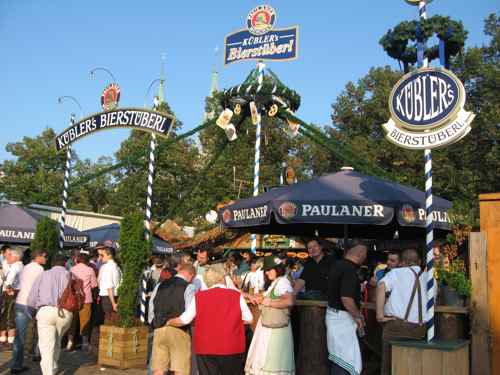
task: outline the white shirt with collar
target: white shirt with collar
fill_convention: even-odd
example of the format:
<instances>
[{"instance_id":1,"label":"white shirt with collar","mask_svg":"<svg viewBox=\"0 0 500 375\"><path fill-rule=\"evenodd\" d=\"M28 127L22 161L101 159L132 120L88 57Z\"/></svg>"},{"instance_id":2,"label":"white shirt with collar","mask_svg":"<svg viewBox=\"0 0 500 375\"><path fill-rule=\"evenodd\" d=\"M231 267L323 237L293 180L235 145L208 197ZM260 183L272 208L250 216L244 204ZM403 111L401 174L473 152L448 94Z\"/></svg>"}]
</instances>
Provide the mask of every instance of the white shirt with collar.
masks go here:
<instances>
[{"instance_id":1,"label":"white shirt with collar","mask_svg":"<svg viewBox=\"0 0 500 375\"><path fill-rule=\"evenodd\" d=\"M117 297L117 291L121 283L122 279L122 273L116 262L112 259L110 259L100 267L99 272L98 278L99 292L99 296L108 296L108 289L113 289L113 295Z\"/></svg>"},{"instance_id":2,"label":"white shirt with collar","mask_svg":"<svg viewBox=\"0 0 500 375\"><path fill-rule=\"evenodd\" d=\"M384 276L378 283L384 282L386 291L391 293L385 305L384 310L384 315L395 317L404 320L406 312L415 282L415 276L408 266L393 269ZM426 280L425 273L422 273L419 278L421 293L422 318L424 323L428 321L429 317L426 307L427 299ZM416 291L410 310L408 318L408 322L415 323L419 323L418 302L418 291ZM418 274L421 269L418 265L410 267Z\"/></svg>"},{"instance_id":3,"label":"white shirt with collar","mask_svg":"<svg viewBox=\"0 0 500 375\"><path fill-rule=\"evenodd\" d=\"M24 267L23 263L21 261L17 261L9 265L6 261L5 263L7 266L7 272L4 271L4 277L5 279L3 285L3 291L7 290L8 285L9 286L18 291L20 286L19 279L20 274Z\"/></svg>"},{"instance_id":4,"label":"white shirt with collar","mask_svg":"<svg viewBox=\"0 0 500 375\"><path fill-rule=\"evenodd\" d=\"M184 312L179 318L184 324L188 324L192 322L196 315L196 295L187 308ZM246 302L240 293L240 306L242 313L242 319L244 322L251 323L253 319L253 316L248 307ZM217 284L207 289L218 288L231 289L222 284Z\"/></svg>"}]
</instances>

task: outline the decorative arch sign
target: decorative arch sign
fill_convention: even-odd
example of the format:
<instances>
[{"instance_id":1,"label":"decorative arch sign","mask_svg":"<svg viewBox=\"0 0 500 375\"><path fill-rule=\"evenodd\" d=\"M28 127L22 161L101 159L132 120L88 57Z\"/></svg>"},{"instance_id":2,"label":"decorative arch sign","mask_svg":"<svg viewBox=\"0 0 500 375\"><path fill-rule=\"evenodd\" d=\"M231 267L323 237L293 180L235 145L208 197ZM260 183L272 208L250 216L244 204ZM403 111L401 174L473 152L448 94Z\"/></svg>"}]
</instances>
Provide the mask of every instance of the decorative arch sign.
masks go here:
<instances>
[{"instance_id":1,"label":"decorative arch sign","mask_svg":"<svg viewBox=\"0 0 500 375\"><path fill-rule=\"evenodd\" d=\"M388 140L401 147L409 149L432 149L442 147L458 141L470 132L470 125L476 115L464 110L466 94L463 84L451 71L441 68L421 68L402 77L393 88L389 100L389 106L391 117L389 121L383 125Z\"/></svg>"},{"instance_id":2,"label":"decorative arch sign","mask_svg":"<svg viewBox=\"0 0 500 375\"><path fill-rule=\"evenodd\" d=\"M166 137L175 122L175 118L173 116L155 111L142 108L121 108L94 114L79 121L69 127L57 136L55 140L56 148L59 151L84 137L92 134L101 130L120 128L128 128L145 131Z\"/></svg>"}]
</instances>

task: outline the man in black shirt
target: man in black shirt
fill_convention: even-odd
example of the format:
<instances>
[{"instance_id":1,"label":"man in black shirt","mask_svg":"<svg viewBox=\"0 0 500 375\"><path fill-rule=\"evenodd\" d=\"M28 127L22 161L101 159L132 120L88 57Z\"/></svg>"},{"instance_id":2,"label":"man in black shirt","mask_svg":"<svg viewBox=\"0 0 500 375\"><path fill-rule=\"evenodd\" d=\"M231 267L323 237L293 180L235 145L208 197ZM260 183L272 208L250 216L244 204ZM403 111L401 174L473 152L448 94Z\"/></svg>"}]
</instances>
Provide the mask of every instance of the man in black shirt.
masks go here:
<instances>
[{"instance_id":1,"label":"man in black shirt","mask_svg":"<svg viewBox=\"0 0 500 375\"><path fill-rule=\"evenodd\" d=\"M295 294L300 293L305 287L305 296L309 296L309 298L321 298L322 296L326 296L328 286L327 282L331 266L333 263L332 257L325 254L323 249L318 239L312 239L307 242L307 246L309 257L305 264L302 272L299 278L295 282L294 290Z\"/></svg>"},{"instance_id":2,"label":"man in black shirt","mask_svg":"<svg viewBox=\"0 0 500 375\"><path fill-rule=\"evenodd\" d=\"M327 343L329 355L329 359L332 363L331 375L339 375L361 373L362 366L360 349L356 331L364 329L365 323L360 310L361 294L361 287L357 272L359 267L366 260L367 250L366 244L360 240L351 240L343 259L335 263L332 268L328 280L328 306L325 319L327 330Z\"/></svg>"}]
</instances>

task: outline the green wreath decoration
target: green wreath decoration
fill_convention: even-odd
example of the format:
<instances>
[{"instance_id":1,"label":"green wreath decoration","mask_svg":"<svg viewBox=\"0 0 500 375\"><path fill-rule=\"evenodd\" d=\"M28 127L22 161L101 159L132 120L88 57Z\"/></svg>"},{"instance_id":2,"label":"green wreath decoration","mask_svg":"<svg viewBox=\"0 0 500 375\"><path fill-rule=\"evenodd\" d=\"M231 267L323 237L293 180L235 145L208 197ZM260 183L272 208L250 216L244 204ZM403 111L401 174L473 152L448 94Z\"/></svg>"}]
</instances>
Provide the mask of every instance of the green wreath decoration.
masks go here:
<instances>
[{"instance_id":1,"label":"green wreath decoration","mask_svg":"<svg viewBox=\"0 0 500 375\"><path fill-rule=\"evenodd\" d=\"M404 21L397 25L393 30L389 30L380 40L379 42L389 56L404 63L407 72L409 65L415 64L417 60L417 50L416 45L420 40L427 41L431 36L435 35L445 43L445 50L446 60L456 55L463 49L468 32L465 30L461 21L455 21L447 17L436 15L428 19L417 21ZM423 54L431 61L439 57L439 45L427 47ZM409 46L410 41L414 42Z\"/></svg>"},{"instance_id":2,"label":"green wreath decoration","mask_svg":"<svg viewBox=\"0 0 500 375\"><path fill-rule=\"evenodd\" d=\"M262 84L259 90L258 76L258 72L255 68L245 80L242 84L230 88L214 95L221 108L228 108L232 110L234 115L233 119L235 124L246 117L251 115L250 103L254 101L260 112L265 113L270 117L274 117L281 108L294 112L299 108L301 99L298 93L284 85L275 74L270 69L266 69Z\"/></svg>"}]
</instances>

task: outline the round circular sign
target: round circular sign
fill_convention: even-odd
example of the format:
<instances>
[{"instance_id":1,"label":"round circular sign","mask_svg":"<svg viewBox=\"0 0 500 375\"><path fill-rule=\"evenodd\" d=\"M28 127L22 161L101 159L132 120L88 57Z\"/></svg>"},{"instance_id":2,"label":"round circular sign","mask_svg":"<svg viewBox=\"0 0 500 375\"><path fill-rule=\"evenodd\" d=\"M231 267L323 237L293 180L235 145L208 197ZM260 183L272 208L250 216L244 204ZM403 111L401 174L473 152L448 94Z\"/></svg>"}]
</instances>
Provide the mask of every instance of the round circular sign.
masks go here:
<instances>
[{"instance_id":1,"label":"round circular sign","mask_svg":"<svg viewBox=\"0 0 500 375\"><path fill-rule=\"evenodd\" d=\"M465 89L459 79L451 72L445 69L437 68L421 68L402 77L396 84L392 90L389 100L389 107L392 119L401 126L409 130L420 131L431 129L440 126L453 120L464 105L465 101Z\"/></svg>"},{"instance_id":2,"label":"round circular sign","mask_svg":"<svg viewBox=\"0 0 500 375\"><path fill-rule=\"evenodd\" d=\"M266 34L268 32L273 29L276 18L276 14L275 9L268 5L261 5L251 10L247 17L247 25L249 32L257 36Z\"/></svg>"}]
</instances>

